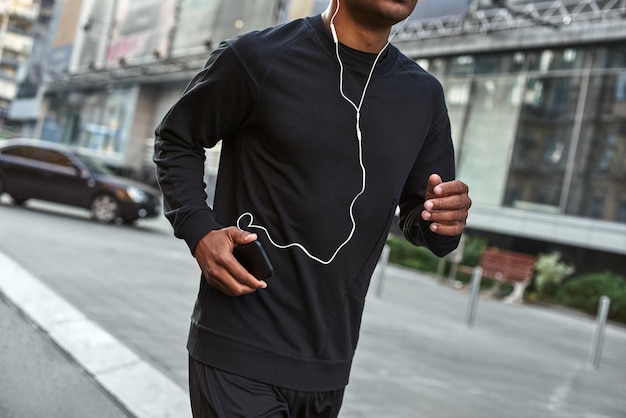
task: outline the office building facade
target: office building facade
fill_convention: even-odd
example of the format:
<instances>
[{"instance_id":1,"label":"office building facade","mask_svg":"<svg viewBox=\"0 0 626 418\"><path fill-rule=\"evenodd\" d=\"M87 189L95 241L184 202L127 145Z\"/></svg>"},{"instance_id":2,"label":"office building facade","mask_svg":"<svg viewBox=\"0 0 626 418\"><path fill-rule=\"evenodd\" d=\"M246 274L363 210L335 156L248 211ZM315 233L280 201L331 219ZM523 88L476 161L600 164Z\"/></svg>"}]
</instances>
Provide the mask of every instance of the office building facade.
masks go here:
<instances>
[{"instance_id":1,"label":"office building facade","mask_svg":"<svg viewBox=\"0 0 626 418\"><path fill-rule=\"evenodd\" d=\"M37 28L38 19L40 14L40 2L33 0L0 0L0 133L10 129L10 123L11 119L9 114L11 105L18 93L20 83L24 76L24 72L28 61L33 51L33 46L38 35Z\"/></svg>"},{"instance_id":2,"label":"office building facade","mask_svg":"<svg viewBox=\"0 0 626 418\"><path fill-rule=\"evenodd\" d=\"M490 243L530 253L560 251L568 261L576 264L579 271L609 269L624 274L626 270L626 41L625 1L496 1L453 1L463 12L435 17L425 21L407 22L398 34L397 45L442 82L446 93L457 155L457 175L470 185L474 204L468 224L470 231L489 237Z\"/></svg>"}]
</instances>

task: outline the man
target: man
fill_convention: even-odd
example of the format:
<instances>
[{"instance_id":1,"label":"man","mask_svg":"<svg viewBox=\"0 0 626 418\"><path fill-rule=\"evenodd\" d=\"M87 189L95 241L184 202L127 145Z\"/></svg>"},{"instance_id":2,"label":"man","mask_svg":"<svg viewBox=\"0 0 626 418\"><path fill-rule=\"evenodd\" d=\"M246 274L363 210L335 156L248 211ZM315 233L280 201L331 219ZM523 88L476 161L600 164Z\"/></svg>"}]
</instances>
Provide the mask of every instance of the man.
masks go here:
<instances>
[{"instance_id":1,"label":"man","mask_svg":"<svg viewBox=\"0 0 626 418\"><path fill-rule=\"evenodd\" d=\"M391 27L411 14L418 0L340 0L331 0L327 11L319 15L242 36L221 44L156 130L155 159L159 181L165 197L166 215L174 227L175 235L186 241L203 273L187 345L190 356L190 392L194 417L336 417L339 410L357 342L366 292L396 210L400 206L400 224L408 240L443 256L457 247L471 203L466 185L454 178L454 158L448 117L440 83L388 43ZM255 278L232 256L235 248L259 239L274 267L274 274L266 280ZM213 208L207 207L203 181L204 148L213 146L221 139L223 143Z\"/></svg>"}]
</instances>

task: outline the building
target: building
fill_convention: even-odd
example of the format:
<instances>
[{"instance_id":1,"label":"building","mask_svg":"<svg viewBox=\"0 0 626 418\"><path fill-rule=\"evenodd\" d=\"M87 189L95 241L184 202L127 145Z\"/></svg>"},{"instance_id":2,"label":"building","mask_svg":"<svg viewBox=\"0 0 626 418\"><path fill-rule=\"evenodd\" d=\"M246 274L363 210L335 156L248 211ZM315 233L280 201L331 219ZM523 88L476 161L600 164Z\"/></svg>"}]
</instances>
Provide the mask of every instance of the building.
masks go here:
<instances>
[{"instance_id":1,"label":"building","mask_svg":"<svg viewBox=\"0 0 626 418\"><path fill-rule=\"evenodd\" d=\"M619 0L420 0L415 13L397 29L393 43L442 81L447 98L458 162L458 177L469 184L474 202L468 224L468 233L487 237L490 244L533 254L557 250L580 271L609 269L626 274L626 19L626 2ZM47 79L41 112L34 130L42 138L86 148L117 170L150 180L154 169L149 159L154 128L219 41L239 33L322 11L328 0L265 0L232 2L199 0L57 0L51 25L54 29L46 57ZM208 184L216 169L219 150L208 152Z\"/></svg>"},{"instance_id":2,"label":"building","mask_svg":"<svg viewBox=\"0 0 626 418\"><path fill-rule=\"evenodd\" d=\"M456 13L408 22L398 31L396 44L442 81L447 97L458 161L458 176L469 184L474 203L468 225L470 232L488 237L491 244L533 253L559 250L569 262L575 263L579 272L609 269L621 274L626 274L626 23L624 1L576 0L540 1L504 0L421 0L424 6L436 4Z\"/></svg>"},{"instance_id":3,"label":"building","mask_svg":"<svg viewBox=\"0 0 626 418\"><path fill-rule=\"evenodd\" d=\"M44 89L45 55L48 49L48 41L54 6L54 0L39 0L37 18L29 34L32 38L32 47L27 59L23 64L18 79L19 83L17 92L11 103L8 113L8 118L13 126L14 134L31 137L36 135L35 131L40 114Z\"/></svg>"},{"instance_id":4,"label":"building","mask_svg":"<svg viewBox=\"0 0 626 418\"><path fill-rule=\"evenodd\" d=\"M10 128L9 111L11 103L17 95L22 72L25 64L31 54L33 46L34 31L39 13L39 2L32 0L0 0L0 132Z\"/></svg>"},{"instance_id":5,"label":"building","mask_svg":"<svg viewBox=\"0 0 626 418\"><path fill-rule=\"evenodd\" d=\"M55 13L56 27L46 59L47 77L43 111L37 131L42 139L69 144L85 149L117 171L149 181L154 181L154 167L150 158L155 127L167 110L180 95L190 79L203 65L210 51L220 40L245 31L268 26L276 21L274 3L270 0L240 2L236 5L223 1L189 0L59 0ZM208 174L215 172L218 150L209 153Z\"/></svg>"}]
</instances>

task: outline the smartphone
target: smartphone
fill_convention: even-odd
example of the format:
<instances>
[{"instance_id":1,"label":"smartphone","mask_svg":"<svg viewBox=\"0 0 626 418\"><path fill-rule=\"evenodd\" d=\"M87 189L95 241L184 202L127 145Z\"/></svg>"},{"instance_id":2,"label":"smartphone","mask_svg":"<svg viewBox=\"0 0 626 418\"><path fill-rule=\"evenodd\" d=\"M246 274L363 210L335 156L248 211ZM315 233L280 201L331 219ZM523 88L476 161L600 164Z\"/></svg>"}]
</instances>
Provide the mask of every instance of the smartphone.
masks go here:
<instances>
[{"instance_id":1,"label":"smartphone","mask_svg":"<svg viewBox=\"0 0 626 418\"><path fill-rule=\"evenodd\" d=\"M268 278L273 274L273 267L262 245L259 241L253 241L253 242L239 245L234 248L233 254L240 264L249 272L258 279L261 280Z\"/></svg>"}]
</instances>

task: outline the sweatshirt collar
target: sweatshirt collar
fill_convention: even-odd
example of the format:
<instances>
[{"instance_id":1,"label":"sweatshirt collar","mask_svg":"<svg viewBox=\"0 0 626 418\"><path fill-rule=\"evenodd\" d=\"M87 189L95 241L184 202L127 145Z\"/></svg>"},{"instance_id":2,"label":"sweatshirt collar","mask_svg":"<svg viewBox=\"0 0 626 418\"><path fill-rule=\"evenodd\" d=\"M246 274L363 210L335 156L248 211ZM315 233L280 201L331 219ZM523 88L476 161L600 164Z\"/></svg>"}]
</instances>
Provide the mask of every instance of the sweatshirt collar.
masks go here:
<instances>
[{"instance_id":1,"label":"sweatshirt collar","mask_svg":"<svg viewBox=\"0 0 626 418\"><path fill-rule=\"evenodd\" d=\"M305 18L313 28L317 34L321 44L334 58L335 56L335 47L332 36L326 26L320 14ZM390 43L387 47L387 51L384 51L379 60L376 71L379 75L385 73L392 68L397 58L398 50L395 46ZM377 54L359 51L341 44L339 45L344 54L356 61L372 64Z\"/></svg>"}]
</instances>

